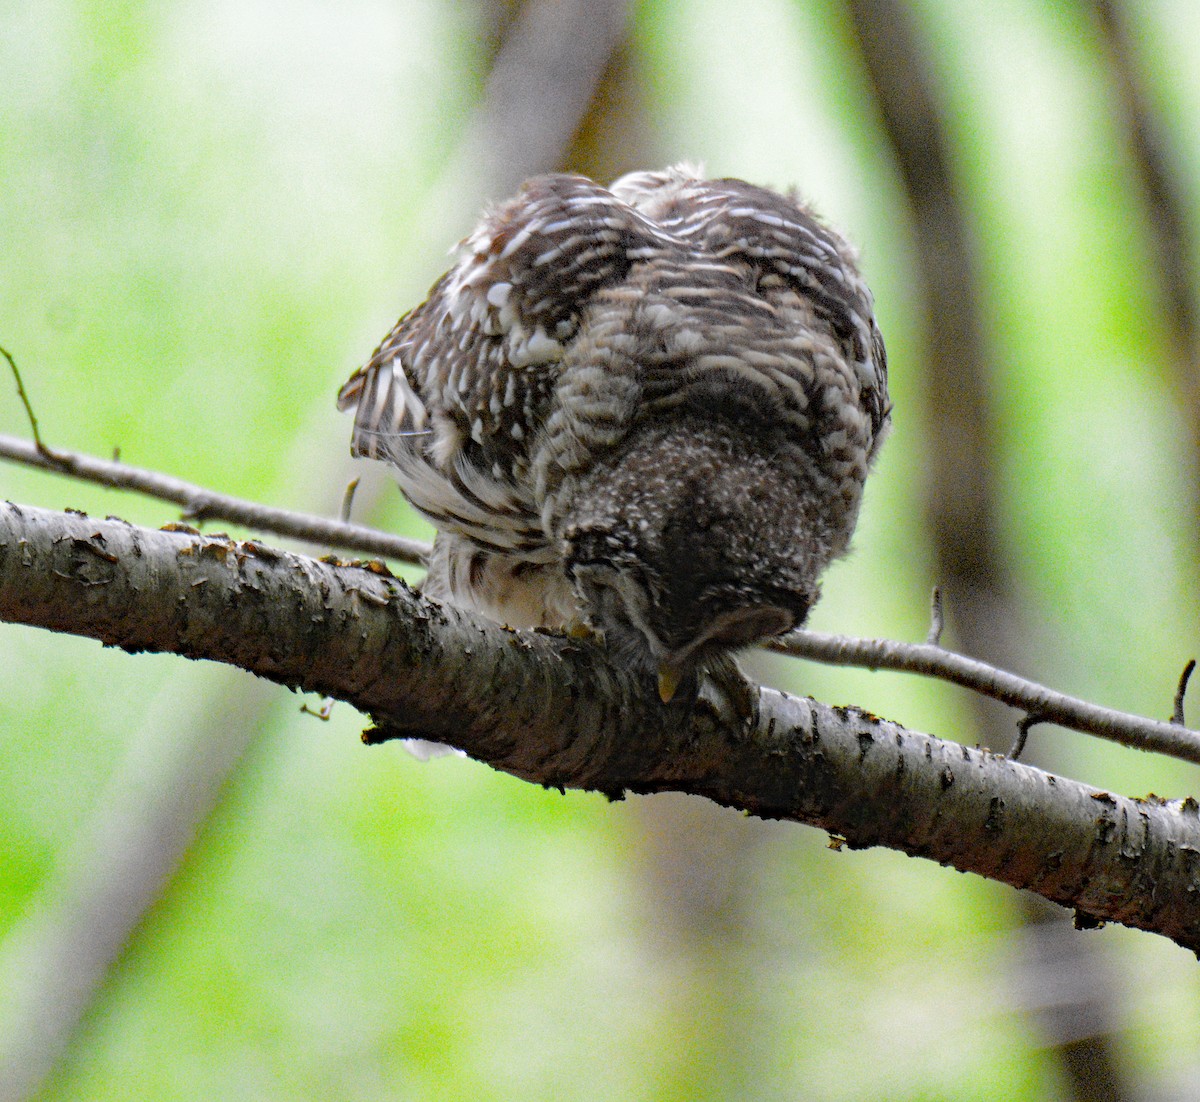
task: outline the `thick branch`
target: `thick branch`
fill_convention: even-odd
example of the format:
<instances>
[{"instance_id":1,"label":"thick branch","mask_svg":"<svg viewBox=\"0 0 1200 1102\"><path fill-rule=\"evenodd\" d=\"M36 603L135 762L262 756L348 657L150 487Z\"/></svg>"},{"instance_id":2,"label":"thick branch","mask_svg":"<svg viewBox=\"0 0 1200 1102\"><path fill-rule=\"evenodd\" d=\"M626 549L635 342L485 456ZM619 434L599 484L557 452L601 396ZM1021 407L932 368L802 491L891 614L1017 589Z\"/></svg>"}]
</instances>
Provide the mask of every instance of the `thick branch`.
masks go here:
<instances>
[{"instance_id":1,"label":"thick branch","mask_svg":"<svg viewBox=\"0 0 1200 1102\"><path fill-rule=\"evenodd\" d=\"M401 581L364 566L329 564L230 539L158 531L6 504L0 507L0 619L93 637L132 651L165 651L230 663L285 685L335 696L371 714L378 725L371 741L402 735L448 741L495 767L542 784L622 793L676 790L695 793L758 815L811 823L845 838L852 847L884 845L1028 889L1076 909L1089 921L1113 920L1164 934L1194 951L1200 949L1200 818L1194 801L1132 800L905 729L854 709L837 709L763 689L759 721L748 733L724 721L703 702L689 711L660 705L652 689L609 664L601 648L592 643L509 630L427 602Z\"/></svg>"},{"instance_id":2,"label":"thick branch","mask_svg":"<svg viewBox=\"0 0 1200 1102\"><path fill-rule=\"evenodd\" d=\"M773 650L818 662L918 674L948 681L1026 712L1027 726L1047 721L1125 745L1200 763L1200 733L1184 726L1182 696L1176 701L1176 718L1167 723L1095 705L939 646L935 637L921 645L883 639L863 639L798 630L770 645ZM185 506L185 516L237 523L260 531L340 549L361 551L409 563L423 563L430 549L427 544L356 525L265 506L225 495L155 472L60 449L48 454L33 442L0 434L0 457L115 488L131 490ZM936 636L940 636L940 599L935 605Z\"/></svg>"}]
</instances>

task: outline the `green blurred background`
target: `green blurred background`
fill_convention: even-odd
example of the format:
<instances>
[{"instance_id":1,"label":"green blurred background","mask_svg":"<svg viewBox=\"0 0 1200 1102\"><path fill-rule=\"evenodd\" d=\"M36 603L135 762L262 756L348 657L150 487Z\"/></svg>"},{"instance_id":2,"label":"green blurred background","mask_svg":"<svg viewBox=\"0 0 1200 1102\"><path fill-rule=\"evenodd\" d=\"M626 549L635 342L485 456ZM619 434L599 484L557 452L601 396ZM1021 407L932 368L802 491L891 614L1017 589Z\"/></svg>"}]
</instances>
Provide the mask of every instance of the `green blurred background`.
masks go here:
<instances>
[{"instance_id":1,"label":"green blurred background","mask_svg":"<svg viewBox=\"0 0 1200 1102\"><path fill-rule=\"evenodd\" d=\"M1174 203L1175 283L1194 297L1200 146L1200 3L1146 0L1121 6L1130 56L1169 172L1167 199L1147 190L1098 3L1041 1L658 0L592 7L597 52L577 33L554 37L567 0L513 4L445 0L0 2L0 340L17 357L48 443L125 460L262 502L335 515L352 468L335 389L446 266L445 249L522 176L559 165L605 177L686 158L763 184L794 185L860 246L889 348L897 422L870 487L853 555L831 571L813 627L855 634L924 638L931 585L947 584L948 642L1105 705L1165 717L1182 662L1198 650L1197 353L1185 304L1172 306L1157 215ZM1194 958L1162 939L1117 928L1077 935L1008 889L888 852L832 853L820 831L745 818L695 799L549 793L458 758L419 764L394 745L367 750L357 740L364 718L341 705L326 724L300 712L300 698L234 671L0 625L0 1099L1188 1099L1200 1097L1200 978ZM941 409L928 395L954 393L955 374L928 375L942 319L923 296L917 192L899 170L861 40L863 19L904 19L925 61L973 260L988 432L980 447L994 524L988 586L1012 631L994 651L960 619L945 550L961 533L937 532ZM917 729L1006 750L1014 719L925 680L762 658L752 660L761 679L835 703L856 703ZM1038 764L1128 794L1199 795L1195 769L1050 728L1034 728ZM168 506L1 465L0 497L159 524L178 517ZM379 471L365 470L359 520L424 535ZM583 96L511 93L542 58L558 59ZM0 382L0 432L28 434L13 385ZM493 108L508 95L533 131Z\"/></svg>"}]
</instances>

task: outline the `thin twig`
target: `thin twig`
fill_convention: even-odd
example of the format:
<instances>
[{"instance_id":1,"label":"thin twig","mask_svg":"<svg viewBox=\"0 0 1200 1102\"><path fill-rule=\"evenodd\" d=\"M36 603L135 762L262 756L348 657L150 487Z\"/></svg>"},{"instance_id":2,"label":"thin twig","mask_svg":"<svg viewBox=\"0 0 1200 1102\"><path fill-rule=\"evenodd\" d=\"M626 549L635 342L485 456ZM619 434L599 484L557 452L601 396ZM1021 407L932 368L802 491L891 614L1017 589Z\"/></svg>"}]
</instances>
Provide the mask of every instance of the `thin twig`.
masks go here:
<instances>
[{"instance_id":1,"label":"thin twig","mask_svg":"<svg viewBox=\"0 0 1200 1102\"><path fill-rule=\"evenodd\" d=\"M937 646L880 639L865 639L797 630L767 645L771 650L828 664L890 670L925 675L957 684L1039 717L1039 722L1049 722L1135 748L1152 751L1200 764L1200 731L1099 706L1050 689L1035 682Z\"/></svg>"},{"instance_id":2,"label":"thin twig","mask_svg":"<svg viewBox=\"0 0 1200 1102\"><path fill-rule=\"evenodd\" d=\"M1196 667L1196 659L1192 658L1185 666L1179 680L1175 697L1171 724L1181 727L1186 727L1185 716L1185 696L1190 679Z\"/></svg>"},{"instance_id":3,"label":"thin twig","mask_svg":"<svg viewBox=\"0 0 1200 1102\"><path fill-rule=\"evenodd\" d=\"M255 530L327 547L362 552L414 564L423 564L429 549L424 542L384 533L367 527L265 506L211 491L199 486L159 473L74 452L59 451L54 457L46 456L36 443L0 434L0 457L114 488L130 490L182 506L185 518L218 520L236 524Z\"/></svg>"},{"instance_id":4,"label":"thin twig","mask_svg":"<svg viewBox=\"0 0 1200 1102\"><path fill-rule=\"evenodd\" d=\"M24 408L29 421L36 448L39 454L51 461L60 465L66 462L63 456L50 448L43 442L40 434L38 422L22 380L19 370L13 357L5 348L0 347L0 353L8 363L16 385L18 396Z\"/></svg>"}]
</instances>

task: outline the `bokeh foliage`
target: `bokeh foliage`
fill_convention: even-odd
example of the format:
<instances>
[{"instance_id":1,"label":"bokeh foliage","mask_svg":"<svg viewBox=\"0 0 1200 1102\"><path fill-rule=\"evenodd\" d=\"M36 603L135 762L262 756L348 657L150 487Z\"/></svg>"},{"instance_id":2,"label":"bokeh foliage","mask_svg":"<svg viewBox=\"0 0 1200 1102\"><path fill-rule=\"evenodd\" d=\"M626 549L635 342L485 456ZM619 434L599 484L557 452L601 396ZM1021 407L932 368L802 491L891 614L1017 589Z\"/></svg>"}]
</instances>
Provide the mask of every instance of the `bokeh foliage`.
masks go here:
<instances>
[{"instance_id":1,"label":"bokeh foliage","mask_svg":"<svg viewBox=\"0 0 1200 1102\"><path fill-rule=\"evenodd\" d=\"M749 820L668 796L609 805L598 795L548 793L454 758L420 766L395 746L366 751L355 738L363 719L342 706L326 725L298 712L298 698L197 663L111 652L78 640L0 625L0 939L0 976L21 973L20 935L69 888L114 820L189 794L154 790L192 752L241 755L175 876L117 960L43 1092L46 1099L340 1098L1039 1099L1056 1094L1059 1070L1045 1057L1009 890L884 852L831 854L818 832ZM8 1L0 9L0 341L17 356L49 442L133 462L254 499L332 514L340 502L349 425L333 409L335 387L443 268L441 249L470 227L466 219L430 241L446 206L437 184L486 78L489 26L481 9L437 0L275 3ZM1169 353L1146 224L1087 6L1026 0L978 4L915 0L978 247L999 430L1005 542L1030 632L1026 674L1125 710L1164 715L1182 661L1196 651L1200 535L1193 526L1198 464L1164 360ZM854 555L832 572L813 626L851 633L923 638L934 570L922 519L921 331L907 211L841 6L833 1L643 0L629 28L654 160L702 160L710 172L798 188L861 245L889 347L898 424L872 484ZM1112 928L1093 934L1111 994L1114 1034L1132 1077L1185 1098L1200 1059L1200 990L1193 961L1163 940ZM1200 177L1200 6L1181 0L1132 3L1140 54L1188 196ZM959 694L919 680L763 660L756 671L775 683L970 741L969 712ZM1128 793L1195 794L1192 769L1047 730L1043 759L1057 770ZM0 466L3 497L159 524L175 518L165 506ZM370 519L420 534L394 495L380 494ZM9 386L0 431L27 431ZM0 1034L22 1031L0 986Z\"/></svg>"}]
</instances>

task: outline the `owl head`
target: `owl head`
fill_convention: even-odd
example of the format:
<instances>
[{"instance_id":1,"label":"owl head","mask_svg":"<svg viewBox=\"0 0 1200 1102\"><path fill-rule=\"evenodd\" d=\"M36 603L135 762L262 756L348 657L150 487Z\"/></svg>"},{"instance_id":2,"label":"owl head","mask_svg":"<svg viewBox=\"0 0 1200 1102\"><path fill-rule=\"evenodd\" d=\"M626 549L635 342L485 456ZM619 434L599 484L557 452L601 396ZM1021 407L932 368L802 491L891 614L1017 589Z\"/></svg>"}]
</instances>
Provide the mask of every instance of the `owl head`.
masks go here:
<instances>
[{"instance_id":1,"label":"owl head","mask_svg":"<svg viewBox=\"0 0 1200 1102\"><path fill-rule=\"evenodd\" d=\"M819 592L817 578L829 560L843 549L833 537L802 464L789 463L738 428L715 420L705 424L690 422L660 426L617 452L572 492L574 504L563 532L563 559L585 619L604 639L615 659L655 677L662 700L669 701L683 685L694 689L701 674L731 653L802 625Z\"/></svg>"}]
</instances>

